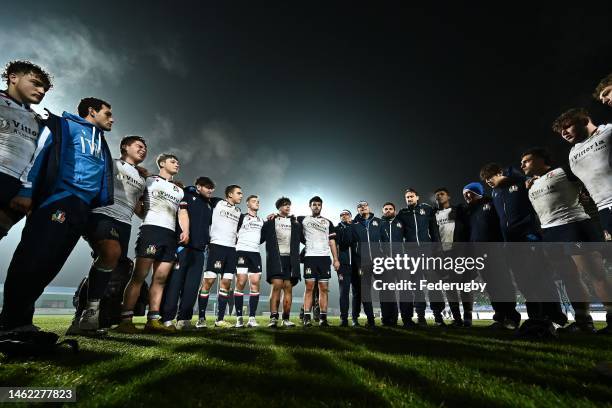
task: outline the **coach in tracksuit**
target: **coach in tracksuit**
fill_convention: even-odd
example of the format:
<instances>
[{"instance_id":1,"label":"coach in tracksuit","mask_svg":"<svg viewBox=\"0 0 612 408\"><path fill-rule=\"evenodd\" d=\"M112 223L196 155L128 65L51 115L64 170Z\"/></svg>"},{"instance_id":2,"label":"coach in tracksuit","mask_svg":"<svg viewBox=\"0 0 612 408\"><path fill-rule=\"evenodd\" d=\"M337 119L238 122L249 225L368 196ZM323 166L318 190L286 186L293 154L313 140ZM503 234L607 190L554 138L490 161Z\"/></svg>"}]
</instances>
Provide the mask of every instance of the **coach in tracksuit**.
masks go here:
<instances>
[{"instance_id":1,"label":"coach in tracksuit","mask_svg":"<svg viewBox=\"0 0 612 408\"><path fill-rule=\"evenodd\" d=\"M193 308L197 298L203 270L207 257L207 251L210 238L209 233L212 216L212 210L219 198L212 197L216 185L209 177L199 177L195 182L195 186L190 186L184 189L184 195L181 205L186 207L189 217L189 243L185 246L179 246L177 252L177 262L170 276L164 292L164 297L162 305L162 321L172 321L176 316L177 322L177 329L189 329L193 313ZM177 222L177 234L180 235L180 227Z\"/></svg>"},{"instance_id":2,"label":"coach in tracksuit","mask_svg":"<svg viewBox=\"0 0 612 408\"><path fill-rule=\"evenodd\" d=\"M381 245L381 220L372 213L366 201L360 201L357 205L358 214L353 221L352 227L353 235L353 239L356 245L356 257L361 284L361 293L363 308L367 318L367 327L375 327L375 320L372 303L372 288L371 284L373 275L372 268L374 258L383 256Z\"/></svg>"},{"instance_id":3,"label":"coach in tracksuit","mask_svg":"<svg viewBox=\"0 0 612 408\"><path fill-rule=\"evenodd\" d=\"M51 114L45 122L46 127L40 136L33 164L24 175L32 184L31 188L22 188L19 195L27 200L32 211L23 230L21 240L12 258L5 281L3 310L0 316L0 325L5 330L33 330L32 322L35 302L59 272L85 230L91 209L113 204L113 160L104 136L104 131L110 131L113 123L110 103L94 98L85 98L78 105L78 116L64 112L61 117Z\"/></svg>"},{"instance_id":4,"label":"coach in tracksuit","mask_svg":"<svg viewBox=\"0 0 612 408\"><path fill-rule=\"evenodd\" d=\"M340 294L339 298L340 310L341 327L348 327L349 302L351 305L351 310L353 324L358 323L358 319L361 309L361 289L356 259L356 246L353 239L352 225L352 215L350 211L346 209L340 213L341 222L336 226L336 242L338 246L338 250L340 265L338 272L338 277ZM352 288L352 297L350 300L351 286Z\"/></svg>"},{"instance_id":5,"label":"coach in tracksuit","mask_svg":"<svg viewBox=\"0 0 612 408\"><path fill-rule=\"evenodd\" d=\"M542 239L535 212L529 199L528 191L525 184L526 177L511 168L505 170L495 163L491 163L484 166L480 173L481 177L493 190L492 198L499 217L502 234L506 243L529 242L541 242ZM507 259L519 289L527 300L526 305L529 318L542 322L551 321L562 326L567 322L567 318L562 312L560 302L542 302L537 299L544 298L549 299L558 298L550 267L546 262L542 250L536 246L530 247L516 245L509 248L512 253L506 250Z\"/></svg>"},{"instance_id":6,"label":"coach in tracksuit","mask_svg":"<svg viewBox=\"0 0 612 408\"><path fill-rule=\"evenodd\" d=\"M486 244L486 252L488 256L486 266L480 273L483 279L487 284L487 290L494 312L493 318L494 322L490 327L497 328L517 329L522 316L516 310L516 296L512 279L504 254L502 234L498 215L491 197L485 195L483 186L477 182L473 182L466 185L463 189L463 195L467 204L466 215L468 234L467 242L476 243L497 243L501 244Z\"/></svg>"},{"instance_id":7,"label":"coach in tracksuit","mask_svg":"<svg viewBox=\"0 0 612 408\"><path fill-rule=\"evenodd\" d=\"M405 225L404 234L404 241L419 245L440 241L438 228L433 207L425 203L419 203L419 196L415 189L410 188L405 191L405 197L407 207L399 211L397 218ZM441 326L444 325L442 314L445 305L443 301L442 294L437 291L430 291L430 306L434 315L436 323ZM425 317L426 304L423 292L415 292L416 299L414 303L420 325L427 325ZM432 249L425 247L424 251ZM419 279L423 278L422 273Z\"/></svg>"}]
</instances>

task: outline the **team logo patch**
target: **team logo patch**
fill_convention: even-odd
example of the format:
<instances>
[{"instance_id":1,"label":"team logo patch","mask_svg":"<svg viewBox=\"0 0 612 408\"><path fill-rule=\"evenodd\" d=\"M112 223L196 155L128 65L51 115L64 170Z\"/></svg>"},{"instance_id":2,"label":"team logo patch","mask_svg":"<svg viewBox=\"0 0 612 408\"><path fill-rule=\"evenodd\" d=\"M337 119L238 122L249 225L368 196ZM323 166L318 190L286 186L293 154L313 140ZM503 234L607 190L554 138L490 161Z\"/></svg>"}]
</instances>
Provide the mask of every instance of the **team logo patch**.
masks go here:
<instances>
[{"instance_id":1,"label":"team logo patch","mask_svg":"<svg viewBox=\"0 0 612 408\"><path fill-rule=\"evenodd\" d=\"M177 192L179 192L179 188L177 186L173 186L173 190Z\"/></svg>"},{"instance_id":2,"label":"team logo patch","mask_svg":"<svg viewBox=\"0 0 612 408\"><path fill-rule=\"evenodd\" d=\"M485 204L483 206L483 211L488 211L492 208L491 207L489 203Z\"/></svg>"},{"instance_id":3,"label":"team logo patch","mask_svg":"<svg viewBox=\"0 0 612 408\"><path fill-rule=\"evenodd\" d=\"M377 221L373 221L372 224L374 226L378 226L378 222Z\"/></svg>"},{"instance_id":4,"label":"team logo patch","mask_svg":"<svg viewBox=\"0 0 612 408\"><path fill-rule=\"evenodd\" d=\"M66 219L65 212L61 210L56 210L56 211L53 215L52 213L51 219L53 222L64 223L65 219Z\"/></svg>"},{"instance_id":5,"label":"team logo patch","mask_svg":"<svg viewBox=\"0 0 612 408\"><path fill-rule=\"evenodd\" d=\"M110 235L116 238L119 238L119 234L117 230L113 227L110 231Z\"/></svg>"},{"instance_id":6,"label":"team logo patch","mask_svg":"<svg viewBox=\"0 0 612 408\"><path fill-rule=\"evenodd\" d=\"M0 117L0 131L8 131L10 128L10 123L9 121L5 119Z\"/></svg>"},{"instance_id":7,"label":"team logo patch","mask_svg":"<svg viewBox=\"0 0 612 408\"><path fill-rule=\"evenodd\" d=\"M396 225L398 228L401 228L401 223L398 222Z\"/></svg>"},{"instance_id":8,"label":"team logo patch","mask_svg":"<svg viewBox=\"0 0 612 408\"><path fill-rule=\"evenodd\" d=\"M306 268L305 270L305 274L307 275L311 275L312 271L311 268Z\"/></svg>"},{"instance_id":9,"label":"team logo patch","mask_svg":"<svg viewBox=\"0 0 612 408\"><path fill-rule=\"evenodd\" d=\"M518 187L517 185L513 185L509 187L509 191L510 193L518 191Z\"/></svg>"},{"instance_id":10,"label":"team logo patch","mask_svg":"<svg viewBox=\"0 0 612 408\"><path fill-rule=\"evenodd\" d=\"M238 264L242 265L246 262L245 261L244 257L239 257L238 260Z\"/></svg>"},{"instance_id":11,"label":"team logo patch","mask_svg":"<svg viewBox=\"0 0 612 408\"><path fill-rule=\"evenodd\" d=\"M214 266L215 269L221 269L222 267L222 262L218 260L219 261L215 261Z\"/></svg>"},{"instance_id":12,"label":"team logo patch","mask_svg":"<svg viewBox=\"0 0 612 408\"><path fill-rule=\"evenodd\" d=\"M147 247L146 252L147 255L155 255L157 251L157 249L156 245L152 244Z\"/></svg>"},{"instance_id":13,"label":"team logo patch","mask_svg":"<svg viewBox=\"0 0 612 408\"><path fill-rule=\"evenodd\" d=\"M424 209L420 209L419 211L420 215L425 215L425 210Z\"/></svg>"}]
</instances>

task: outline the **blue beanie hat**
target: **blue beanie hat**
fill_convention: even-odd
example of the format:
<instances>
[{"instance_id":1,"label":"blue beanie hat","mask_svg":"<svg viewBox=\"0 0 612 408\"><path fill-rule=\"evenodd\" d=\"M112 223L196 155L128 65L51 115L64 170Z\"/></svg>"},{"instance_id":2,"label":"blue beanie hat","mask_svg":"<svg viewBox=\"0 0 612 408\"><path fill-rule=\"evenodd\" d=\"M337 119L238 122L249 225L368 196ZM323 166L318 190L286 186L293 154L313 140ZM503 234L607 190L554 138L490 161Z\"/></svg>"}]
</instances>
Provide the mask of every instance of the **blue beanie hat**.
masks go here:
<instances>
[{"instance_id":1,"label":"blue beanie hat","mask_svg":"<svg viewBox=\"0 0 612 408\"><path fill-rule=\"evenodd\" d=\"M478 182L473 182L468 184L463 188L463 193L464 195L466 191L469 191L482 197L484 194L484 189L482 185Z\"/></svg>"}]
</instances>

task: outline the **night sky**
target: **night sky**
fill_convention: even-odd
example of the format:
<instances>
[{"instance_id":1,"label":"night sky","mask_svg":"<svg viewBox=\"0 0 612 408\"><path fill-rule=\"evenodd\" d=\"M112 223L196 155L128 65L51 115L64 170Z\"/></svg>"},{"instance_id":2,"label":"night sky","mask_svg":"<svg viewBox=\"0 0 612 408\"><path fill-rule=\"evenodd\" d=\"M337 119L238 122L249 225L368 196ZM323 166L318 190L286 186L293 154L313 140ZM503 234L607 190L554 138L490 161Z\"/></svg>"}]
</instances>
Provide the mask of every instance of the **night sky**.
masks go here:
<instances>
[{"instance_id":1,"label":"night sky","mask_svg":"<svg viewBox=\"0 0 612 408\"><path fill-rule=\"evenodd\" d=\"M337 223L340 208L355 210L357 200L367 199L377 214L388 199L403 207L403 190L415 186L424 201L430 202L433 188L447 186L458 203L462 186L477 179L480 166L490 161L517 165L521 151L535 145L549 147L561 163L569 148L550 129L550 123L562 111L571 107L587 107L597 123L611 122L612 113L590 97L597 82L612 70L611 9L603 10L604 2L551 8L532 5L510 9L436 5L404 8L397 2L363 5L346 2L304 2L300 5L268 2L208 2L204 5L194 2L123 4L118 2L5 4L0 19L0 64L15 58L29 59L44 66L55 76L55 85L37 110L74 111L81 97L96 96L111 102L116 122L107 139L118 156L117 142L124 134L142 134L149 143L148 169L154 170L153 158L160 152L173 152L181 158L182 169L178 179L190 184L199 174L213 177L221 194L225 184L241 184L246 194L260 194L263 214L271 213L275 199L284 194L293 199L295 214L306 214L308 198L317 193L324 199L323 213ZM74 287L87 270L90 261L88 247L81 243L53 284ZM0 245L1 282L20 233L21 224Z\"/></svg>"}]
</instances>

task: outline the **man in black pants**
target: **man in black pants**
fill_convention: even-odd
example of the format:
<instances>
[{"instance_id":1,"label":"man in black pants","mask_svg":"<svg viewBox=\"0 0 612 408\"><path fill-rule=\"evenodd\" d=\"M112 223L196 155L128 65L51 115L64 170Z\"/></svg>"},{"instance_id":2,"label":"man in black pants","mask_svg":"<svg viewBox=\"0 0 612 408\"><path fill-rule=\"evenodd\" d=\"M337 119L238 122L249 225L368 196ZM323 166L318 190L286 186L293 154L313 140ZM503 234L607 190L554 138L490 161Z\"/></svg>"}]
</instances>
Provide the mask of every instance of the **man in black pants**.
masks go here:
<instances>
[{"instance_id":1,"label":"man in black pants","mask_svg":"<svg viewBox=\"0 0 612 408\"><path fill-rule=\"evenodd\" d=\"M177 262L165 289L162 304L162 321L167 322L171 321L176 317L177 321L176 330L192 330L191 320L193 315L193 308L198 295L198 291L207 257L207 249L210 237L209 233L213 206L221 199L212 197L216 185L209 177L200 177L195 181L195 185L185 188L182 203L186 208L189 216L190 239L187 245L179 247L177 251Z\"/></svg>"},{"instance_id":2,"label":"man in black pants","mask_svg":"<svg viewBox=\"0 0 612 408\"><path fill-rule=\"evenodd\" d=\"M349 299L352 286L352 300L351 304L352 320L358 324L358 318L361 310L360 285L358 271L355 270L356 261L354 258L356 249L352 239L352 232L350 228L352 223L352 215L350 211L346 209L340 213L341 222L336 226L336 241L338 245L338 250L340 265L338 272L338 277L340 293L339 304L340 302L340 311L341 327L348 327Z\"/></svg>"},{"instance_id":3,"label":"man in black pants","mask_svg":"<svg viewBox=\"0 0 612 408\"><path fill-rule=\"evenodd\" d=\"M60 117L51 114L45 122L47 127L40 136L34 164L24 176L32 184L32 188L22 188L19 193L23 208L33 209L25 225L20 242L11 260L4 286L4 304L0 319L0 325L4 331L38 331L32 324L35 302L47 286L59 272L80 238L85 232L91 209L113 204L113 162L103 131L110 131L113 123L113 118L110 104L97 98L85 98L78 105L78 116L66 112Z\"/></svg>"}]
</instances>

